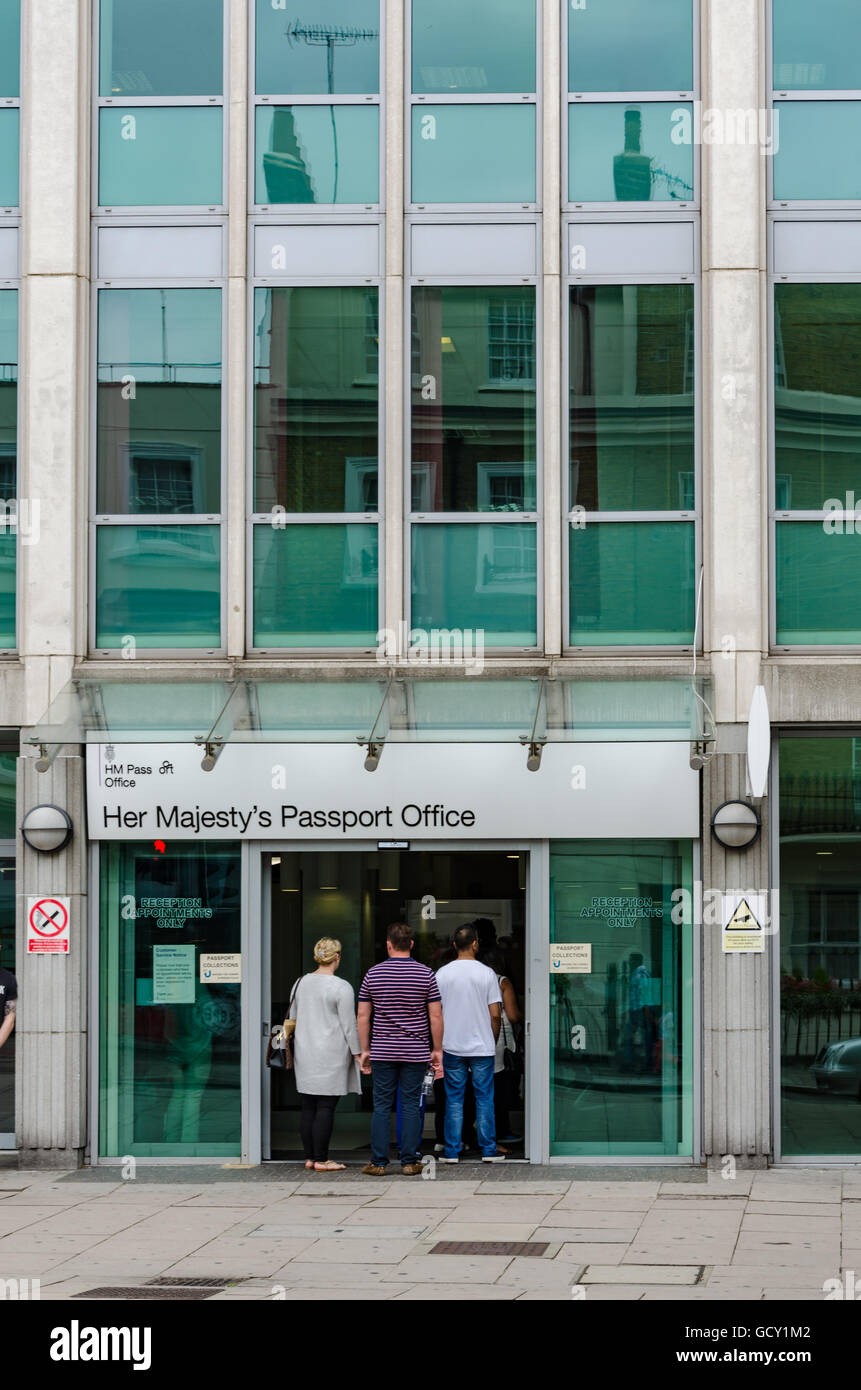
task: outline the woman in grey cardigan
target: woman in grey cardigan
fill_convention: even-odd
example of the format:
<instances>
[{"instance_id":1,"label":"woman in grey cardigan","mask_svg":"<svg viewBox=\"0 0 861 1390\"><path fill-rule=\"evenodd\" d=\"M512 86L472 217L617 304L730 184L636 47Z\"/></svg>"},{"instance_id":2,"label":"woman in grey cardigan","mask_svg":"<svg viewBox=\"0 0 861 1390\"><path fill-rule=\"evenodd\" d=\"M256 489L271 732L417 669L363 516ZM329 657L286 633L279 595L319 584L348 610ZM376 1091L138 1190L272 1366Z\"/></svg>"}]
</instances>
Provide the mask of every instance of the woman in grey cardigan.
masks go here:
<instances>
[{"instance_id":1,"label":"woman in grey cardigan","mask_svg":"<svg viewBox=\"0 0 861 1390\"><path fill-rule=\"evenodd\" d=\"M302 976L293 987L288 1017L297 1020L293 1040L295 1081L301 1102L300 1130L305 1154L305 1168L320 1171L340 1171L347 1165L328 1160L328 1149L334 1122L334 1111L340 1096L361 1091L358 1067L360 1048L357 1029L354 991L347 982L335 977L341 958L341 942L323 937L315 944L314 957L318 967L315 972Z\"/></svg>"}]
</instances>

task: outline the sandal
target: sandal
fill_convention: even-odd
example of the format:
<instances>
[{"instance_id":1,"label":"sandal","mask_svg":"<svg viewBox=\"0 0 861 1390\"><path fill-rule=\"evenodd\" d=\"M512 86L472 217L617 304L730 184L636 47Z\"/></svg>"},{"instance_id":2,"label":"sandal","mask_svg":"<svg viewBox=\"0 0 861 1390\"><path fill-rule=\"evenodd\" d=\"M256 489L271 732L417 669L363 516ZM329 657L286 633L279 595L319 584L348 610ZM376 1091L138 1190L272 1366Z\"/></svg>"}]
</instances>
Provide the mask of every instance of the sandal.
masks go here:
<instances>
[{"instance_id":1,"label":"sandal","mask_svg":"<svg viewBox=\"0 0 861 1390\"><path fill-rule=\"evenodd\" d=\"M313 1170L315 1165L313 1160L308 1159L310 1160L306 1160L304 1166L306 1170Z\"/></svg>"},{"instance_id":2,"label":"sandal","mask_svg":"<svg viewBox=\"0 0 861 1390\"><path fill-rule=\"evenodd\" d=\"M345 1164L336 1162L331 1160L326 1160L324 1163L314 1162L313 1166L316 1171L330 1172L331 1171L343 1171L347 1168Z\"/></svg>"}]
</instances>

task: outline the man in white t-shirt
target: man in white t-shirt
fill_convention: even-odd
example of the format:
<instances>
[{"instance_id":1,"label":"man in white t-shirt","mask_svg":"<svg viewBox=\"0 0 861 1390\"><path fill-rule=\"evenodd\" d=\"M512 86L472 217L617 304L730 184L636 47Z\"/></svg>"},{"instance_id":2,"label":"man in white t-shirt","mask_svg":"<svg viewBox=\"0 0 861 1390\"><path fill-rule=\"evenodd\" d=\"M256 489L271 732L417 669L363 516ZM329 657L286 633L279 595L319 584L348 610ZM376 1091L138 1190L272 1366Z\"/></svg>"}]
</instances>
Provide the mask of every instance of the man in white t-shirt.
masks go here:
<instances>
[{"instance_id":1,"label":"man in white t-shirt","mask_svg":"<svg viewBox=\"0 0 861 1390\"><path fill-rule=\"evenodd\" d=\"M442 1000L443 1024L443 1059L446 1099L445 1122L445 1153L440 1162L457 1164L461 1148L463 1120L463 1103L467 1077L471 1077L475 1097L477 1134L483 1162L503 1162L505 1154L497 1149L494 1106L494 1073L496 1042L500 1031L502 998L496 976L492 970L478 961L479 939L475 926L467 925L458 929L453 938L457 959L439 970L436 978Z\"/></svg>"}]
</instances>

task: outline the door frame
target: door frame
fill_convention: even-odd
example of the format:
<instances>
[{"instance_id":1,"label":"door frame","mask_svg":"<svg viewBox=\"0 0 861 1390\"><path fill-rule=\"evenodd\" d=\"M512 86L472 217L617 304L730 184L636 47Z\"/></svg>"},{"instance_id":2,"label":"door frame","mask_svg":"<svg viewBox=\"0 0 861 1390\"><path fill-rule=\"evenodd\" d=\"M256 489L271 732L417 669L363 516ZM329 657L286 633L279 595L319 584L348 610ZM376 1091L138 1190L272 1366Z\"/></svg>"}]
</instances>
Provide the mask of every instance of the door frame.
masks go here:
<instances>
[{"instance_id":1,"label":"door frame","mask_svg":"<svg viewBox=\"0 0 861 1390\"><path fill-rule=\"evenodd\" d=\"M270 1021L269 975L271 932L271 904L264 855L297 852L378 852L378 840L275 840L242 842L242 951L243 955L242 1068L242 1163L261 1165L269 1121L269 1084L263 1057ZM525 1055L525 1154L529 1163L546 1163L549 1143L549 940L542 924L549 920L549 842L517 838L501 840L422 839L410 841L410 852L454 853L519 851L528 854L524 912L526 976L524 998L527 1044Z\"/></svg>"}]
</instances>

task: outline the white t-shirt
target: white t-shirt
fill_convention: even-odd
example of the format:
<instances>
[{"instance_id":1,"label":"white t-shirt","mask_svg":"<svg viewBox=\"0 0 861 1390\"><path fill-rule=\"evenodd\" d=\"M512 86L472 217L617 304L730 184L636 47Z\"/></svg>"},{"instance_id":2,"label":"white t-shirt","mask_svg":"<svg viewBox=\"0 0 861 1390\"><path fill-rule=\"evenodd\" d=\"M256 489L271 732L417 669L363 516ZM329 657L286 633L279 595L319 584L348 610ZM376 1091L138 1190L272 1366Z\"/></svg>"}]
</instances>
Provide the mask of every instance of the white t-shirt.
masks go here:
<instances>
[{"instance_id":1,"label":"white t-shirt","mask_svg":"<svg viewBox=\"0 0 861 1390\"><path fill-rule=\"evenodd\" d=\"M443 1038L443 1049L457 1057L494 1057L496 1046L490 1020L489 1005L503 1002L495 973L490 968L475 960L459 959L439 969L436 977L442 1000L444 1033Z\"/></svg>"}]
</instances>

